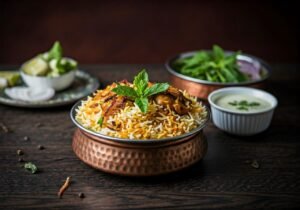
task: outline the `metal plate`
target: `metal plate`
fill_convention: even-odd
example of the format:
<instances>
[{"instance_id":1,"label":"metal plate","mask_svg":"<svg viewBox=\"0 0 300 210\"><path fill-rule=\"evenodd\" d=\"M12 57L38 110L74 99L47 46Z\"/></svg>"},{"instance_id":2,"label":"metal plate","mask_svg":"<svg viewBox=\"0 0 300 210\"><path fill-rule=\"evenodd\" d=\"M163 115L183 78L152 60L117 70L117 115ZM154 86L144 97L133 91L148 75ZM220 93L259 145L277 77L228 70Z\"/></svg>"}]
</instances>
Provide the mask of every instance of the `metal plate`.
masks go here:
<instances>
[{"instance_id":1,"label":"metal plate","mask_svg":"<svg viewBox=\"0 0 300 210\"><path fill-rule=\"evenodd\" d=\"M12 106L20 107L35 108L55 107L64 105L71 104L88 95L96 91L99 86L98 80L87 73L83 71L79 70L76 71L75 80L70 87L62 91L56 92L53 98L45 101L34 102L30 102L19 100L12 99L4 93L4 89L0 91L0 103Z\"/></svg>"},{"instance_id":2,"label":"metal plate","mask_svg":"<svg viewBox=\"0 0 300 210\"><path fill-rule=\"evenodd\" d=\"M70 112L70 116L74 124L80 129L92 135L93 136L102 138L122 143L132 143L137 144L142 143L140 144L155 143L160 143L178 140L185 138L200 132L200 131L204 129L209 121L210 119L210 111L208 107L204 105L202 105L206 108L207 114L207 116L204 122L199 126L188 133L183 134L178 136L160 139L125 139L114 137L109 136L98 133L92 130L86 128L80 124L81 123L76 120L76 109L80 106L82 101L78 101L72 108Z\"/></svg>"}]
</instances>

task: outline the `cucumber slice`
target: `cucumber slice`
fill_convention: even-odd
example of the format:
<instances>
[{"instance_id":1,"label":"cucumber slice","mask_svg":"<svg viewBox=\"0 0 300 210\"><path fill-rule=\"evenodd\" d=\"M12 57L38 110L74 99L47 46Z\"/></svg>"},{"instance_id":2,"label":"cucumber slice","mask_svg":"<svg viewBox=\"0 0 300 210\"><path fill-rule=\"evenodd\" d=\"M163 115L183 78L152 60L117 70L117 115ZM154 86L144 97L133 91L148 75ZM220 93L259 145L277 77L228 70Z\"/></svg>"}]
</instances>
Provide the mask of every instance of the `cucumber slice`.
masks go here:
<instances>
[{"instance_id":1,"label":"cucumber slice","mask_svg":"<svg viewBox=\"0 0 300 210\"><path fill-rule=\"evenodd\" d=\"M45 76L48 72L49 70L47 62L43 60L43 59L39 57L36 57L26 62L22 67L22 69L26 74L34 76Z\"/></svg>"}]
</instances>

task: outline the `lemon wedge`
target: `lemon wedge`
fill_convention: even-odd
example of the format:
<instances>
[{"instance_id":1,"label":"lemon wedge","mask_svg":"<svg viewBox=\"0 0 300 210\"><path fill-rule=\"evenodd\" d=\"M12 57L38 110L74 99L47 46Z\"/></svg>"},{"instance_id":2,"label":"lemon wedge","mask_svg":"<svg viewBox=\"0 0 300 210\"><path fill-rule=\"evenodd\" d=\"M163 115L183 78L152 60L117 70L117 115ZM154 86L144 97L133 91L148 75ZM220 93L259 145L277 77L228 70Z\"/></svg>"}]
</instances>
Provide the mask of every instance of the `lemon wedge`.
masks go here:
<instances>
[{"instance_id":1,"label":"lemon wedge","mask_svg":"<svg viewBox=\"0 0 300 210\"><path fill-rule=\"evenodd\" d=\"M48 72L49 70L47 62L40 57L36 57L26 62L22 67L22 69L26 74L34 76L45 76Z\"/></svg>"},{"instance_id":2,"label":"lemon wedge","mask_svg":"<svg viewBox=\"0 0 300 210\"><path fill-rule=\"evenodd\" d=\"M6 86L8 85L9 86L14 86L19 82L20 78L20 74L18 72L14 71L0 71L0 78L3 84L3 86L6 82ZM7 81L5 82L3 81Z\"/></svg>"}]
</instances>

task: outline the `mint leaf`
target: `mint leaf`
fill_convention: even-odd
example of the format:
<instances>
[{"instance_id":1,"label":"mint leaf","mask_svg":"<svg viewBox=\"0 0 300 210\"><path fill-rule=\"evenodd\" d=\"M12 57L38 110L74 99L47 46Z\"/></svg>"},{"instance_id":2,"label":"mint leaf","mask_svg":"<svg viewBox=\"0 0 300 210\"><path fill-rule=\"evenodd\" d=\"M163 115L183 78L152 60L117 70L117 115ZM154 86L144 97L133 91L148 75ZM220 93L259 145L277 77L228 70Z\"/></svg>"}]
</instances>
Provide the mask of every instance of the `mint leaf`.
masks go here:
<instances>
[{"instance_id":1,"label":"mint leaf","mask_svg":"<svg viewBox=\"0 0 300 210\"><path fill-rule=\"evenodd\" d=\"M143 113L146 113L148 109L148 98L136 98L135 101L135 103Z\"/></svg>"},{"instance_id":2,"label":"mint leaf","mask_svg":"<svg viewBox=\"0 0 300 210\"><path fill-rule=\"evenodd\" d=\"M148 75L145 69L144 69L136 76L135 77L133 83L139 96L142 96L145 89L147 88L149 80Z\"/></svg>"},{"instance_id":3,"label":"mint leaf","mask_svg":"<svg viewBox=\"0 0 300 210\"><path fill-rule=\"evenodd\" d=\"M28 163L25 163L24 168L29 171L33 174L35 174L36 173L38 169L36 165L30 162L26 162Z\"/></svg>"},{"instance_id":4,"label":"mint leaf","mask_svg":"<svg viewBox=\"0 0 300 210\"><path fill-rule=\"evenodd\" d=\"M237 56L241 54L241 52L239 51L234 53L230 55L228 55L228 56L224 58L224 64L227 65L236 65Z\"/></svg>"},{"instance_id":5,"label":"mint leaf","mask_svg":"<svg viewBox=\"0 0 300 210\"><path fill-rule=\"evenodd\" d=\"M118 95L129 97L131 99L135 101L135 103L143 113L146 113L148 109L148 97L155 94L166 91L168 89L169 85L170 84L164 83L156 83L150 87L148 87L148 81L149 83L148 75L145 69L143 69L134 79L134 88L127 86L126 85L122 86L118 84L116 88L112 89L112 91L116 93Z\"/></svg>"},{"instance_id":6,"label":"mint leaf","mask_svg":"<svg viewBox=\"0 0 300 210\"><path fill-rule=\"evenodd\" d=\"M138 95L134 89L128 86L122 86L118 84L119 85L115 88L111 90L116 93L118 95L130 97L130 98L135 99L137 96L138 98Z\"/></svg>"},{"instance_id":7,"label":"mint leaf","mask_svg":"<svg viewBox=\"0 0 300 210\"><path fill-rule=\"evenodd\" d=\"M56 41L52 47L49 52L48 59L49 61L53 59L57 59L58 60L62 58L63 51L61 46L60 43L61 42Z\"/></svg>"},{"instance_id":8,"label":"mint leaf","mask_svg":"<svg viewBox=\"0 0 300 210\"><path fill-rule=\"evenodd\" d=\"M224 57L224 52L222 48L221 47L217 45L213 45L213 52L214 56L217 61L223 60L225 56Z\"/></svg>"},{"instance_id":9,"label":"mint leaf","mask_svg":"<svg viewBox=\"0 0 300 210\"><path fill-rule=\"evenodd\" d=\"M150 87L147 87L144 93L144 97L146 97L162 92L166 91L169 87L169 84L167 83L156 83Z\"/></svg>"}]
</instances>

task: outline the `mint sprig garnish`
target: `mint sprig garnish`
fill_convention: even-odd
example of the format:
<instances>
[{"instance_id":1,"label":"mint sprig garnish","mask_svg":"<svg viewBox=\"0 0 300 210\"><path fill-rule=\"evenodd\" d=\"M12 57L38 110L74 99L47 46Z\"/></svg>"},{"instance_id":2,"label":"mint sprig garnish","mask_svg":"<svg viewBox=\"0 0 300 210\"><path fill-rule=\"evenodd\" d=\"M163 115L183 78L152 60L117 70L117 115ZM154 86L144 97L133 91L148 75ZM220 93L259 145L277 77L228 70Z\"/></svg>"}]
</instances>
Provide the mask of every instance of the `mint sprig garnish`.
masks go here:
<instances>
[{"instance_id":1,"label":"mint sprig garnish","mask_svg":"<svg viewBox=\"0 0 300 210\"><path fill-rule=\"evenodd\" d=\"M148 97L165 91L169 88L169 84L167 83L156 83L151 86L152 87L148 87L149 78L147 73L145 69L144 69L136 76L135 77L133 83L133 87L131 87L123 85L118 84L117 87L112 90L114 92L118 95L125 96L133 100L134 100L135 103L143 113L146 113L148 109Z\"/></svg>"}]
</instances>

